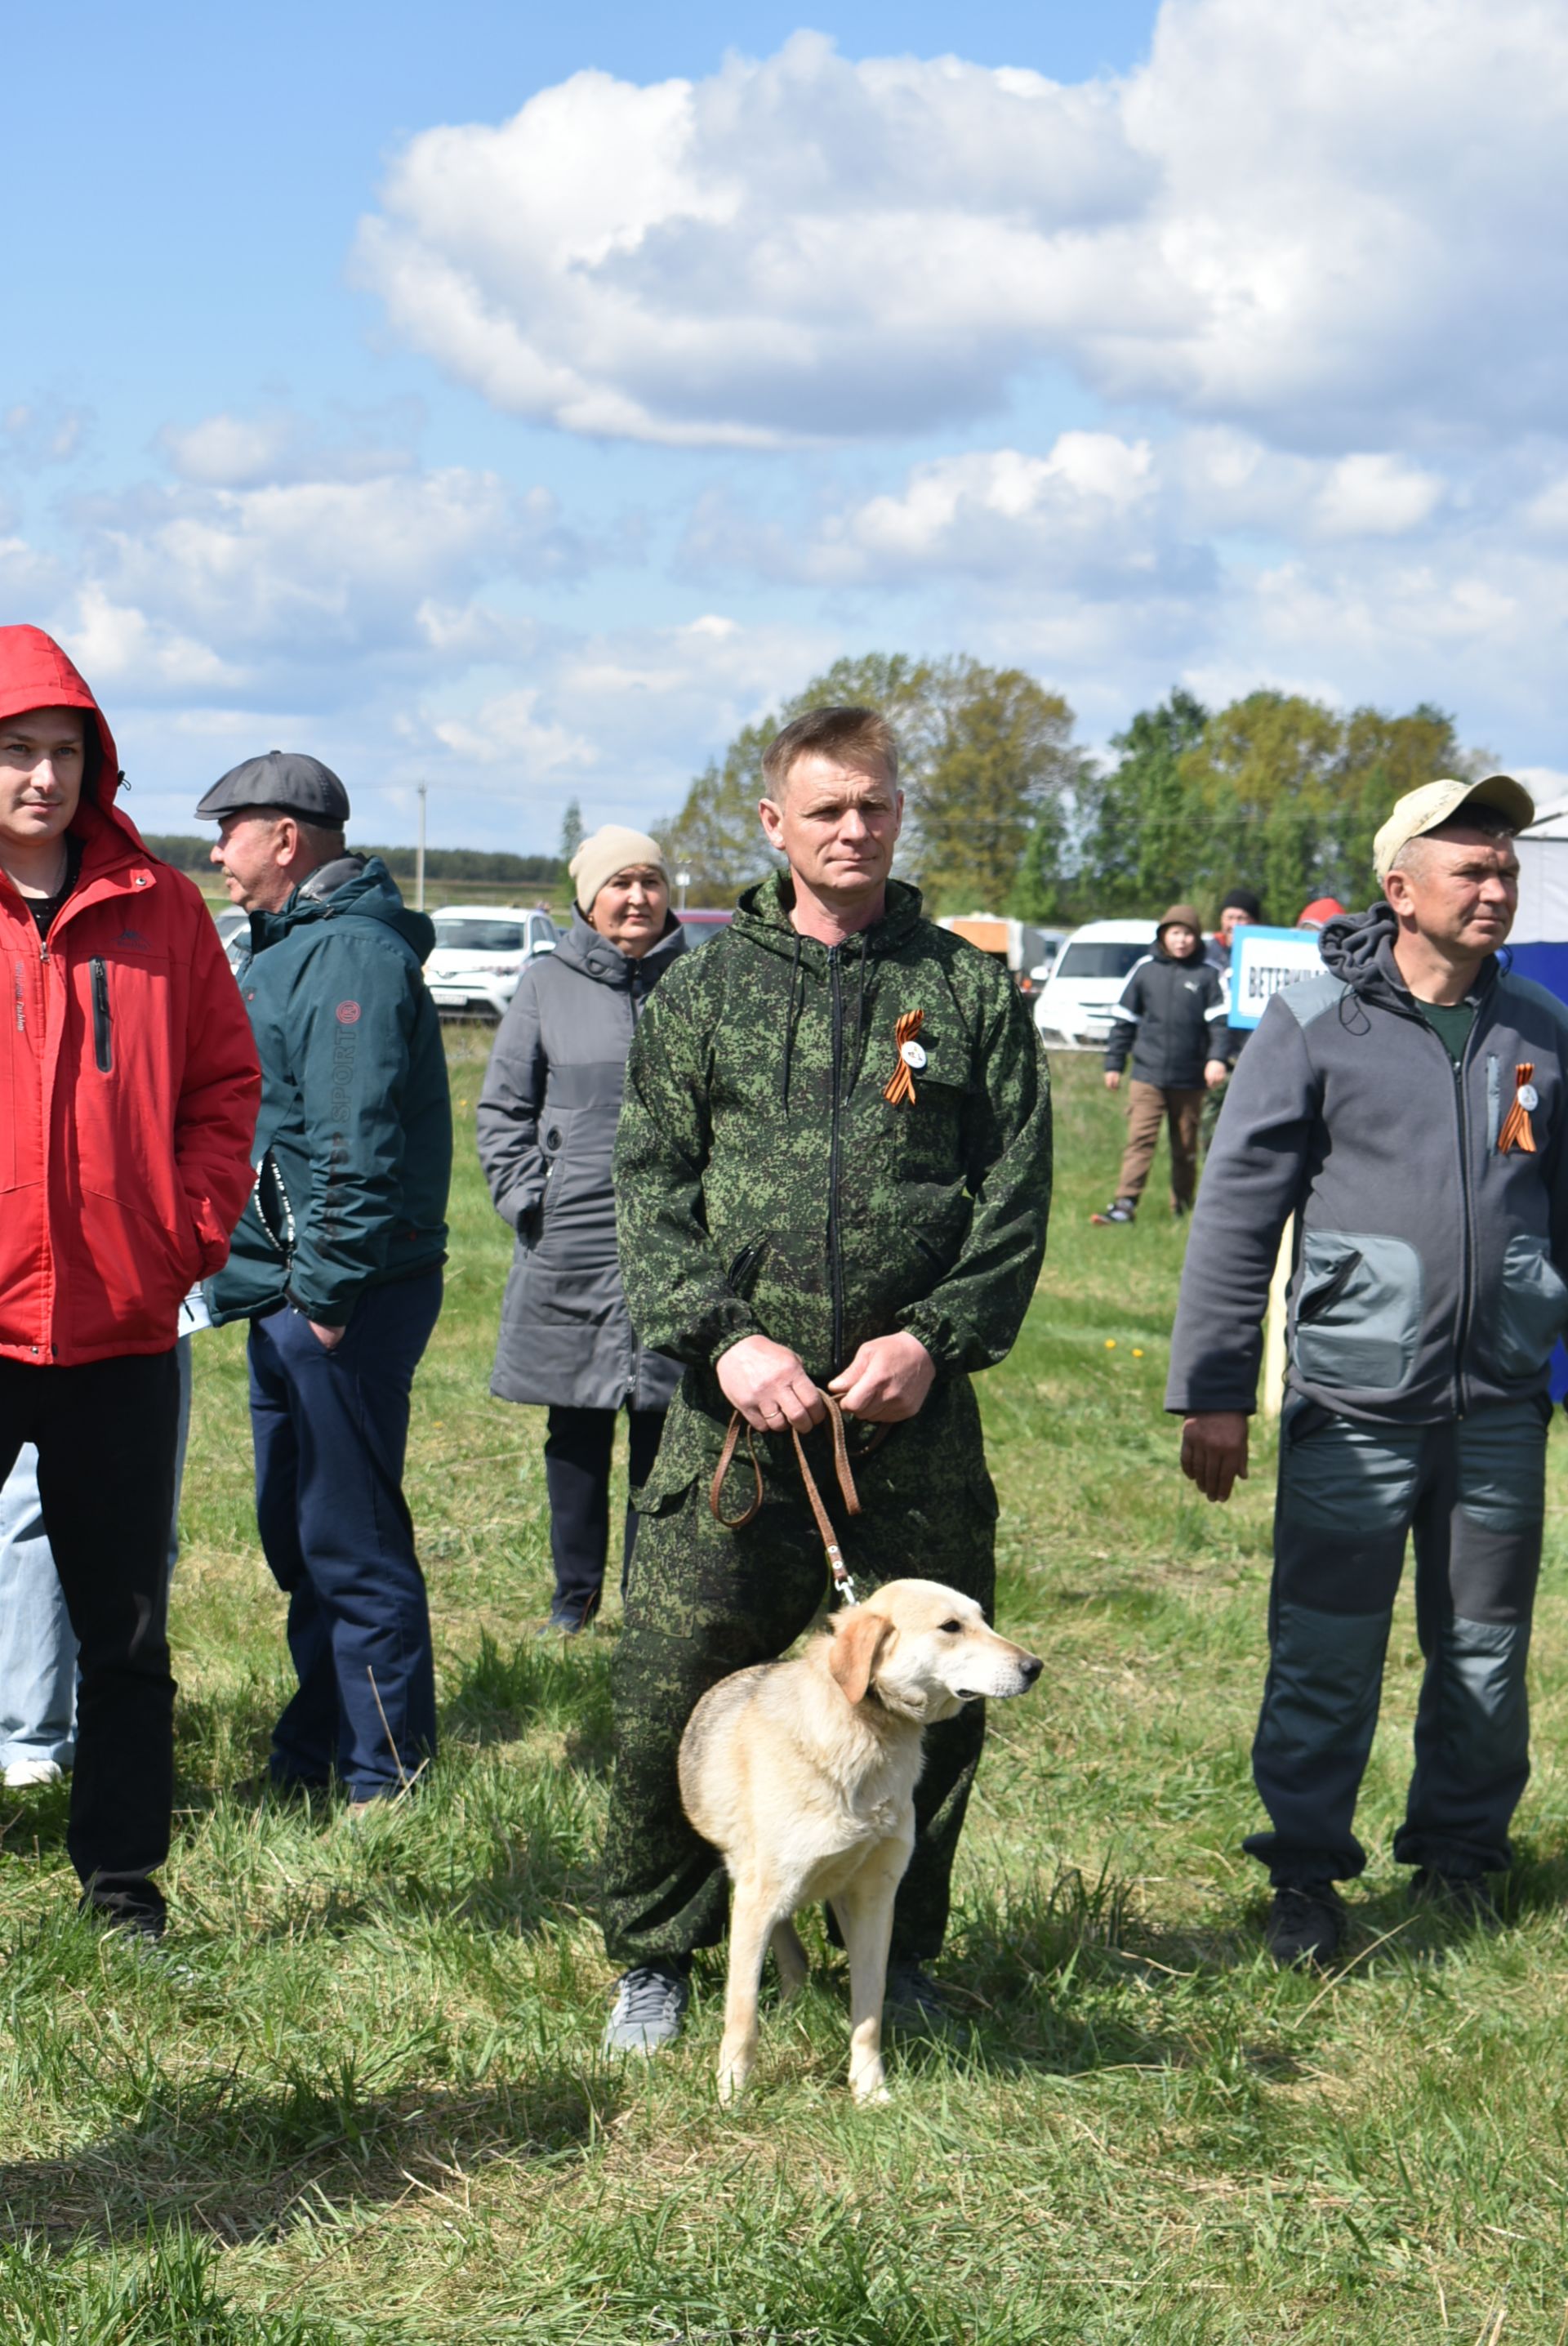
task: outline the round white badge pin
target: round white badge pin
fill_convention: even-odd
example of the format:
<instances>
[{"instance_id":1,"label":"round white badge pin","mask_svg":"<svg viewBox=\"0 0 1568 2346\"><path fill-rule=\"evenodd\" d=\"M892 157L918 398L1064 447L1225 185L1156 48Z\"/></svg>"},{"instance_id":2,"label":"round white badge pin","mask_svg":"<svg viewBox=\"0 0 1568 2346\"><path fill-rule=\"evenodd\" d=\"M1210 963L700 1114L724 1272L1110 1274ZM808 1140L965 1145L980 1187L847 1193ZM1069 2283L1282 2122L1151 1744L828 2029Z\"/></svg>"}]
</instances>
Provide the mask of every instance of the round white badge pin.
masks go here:
<instances>
[{"instance_id":1,"label":"round white badge pin","mask_svg":"<svg viewBox=\"0 0 1568 2346\"><path fill-rule=\"evenodd\" d=\"M1532 1084L1527 1083L1518 1088L1516 1095L1518 1104L1527 1113L1535 1110L1539 1105L1539 1095L1536 1087Z\"/></svg>"},{"instance_id":2,"label":"round white badge pin","mask_svg":"<svg viewBox=\"0 0 1568 2346\"><path fill-rule=\"evenodd\" d=\"M904 1064L912 1070L918 1072L927 1065L927 1053L918 1042L911 1040L901 1045L900 1055Z\"/></svg>"}]
</instances>

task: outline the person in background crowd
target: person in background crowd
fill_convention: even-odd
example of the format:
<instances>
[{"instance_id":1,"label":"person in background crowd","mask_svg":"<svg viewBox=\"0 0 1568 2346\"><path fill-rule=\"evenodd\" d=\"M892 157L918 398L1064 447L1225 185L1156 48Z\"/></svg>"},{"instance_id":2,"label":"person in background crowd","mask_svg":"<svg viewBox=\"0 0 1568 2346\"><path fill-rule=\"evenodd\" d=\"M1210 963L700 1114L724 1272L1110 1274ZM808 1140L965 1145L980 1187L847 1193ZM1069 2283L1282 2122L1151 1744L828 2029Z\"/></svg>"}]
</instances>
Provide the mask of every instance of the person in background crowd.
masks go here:
<instances>
[{"instance_id":1,"label":"person in background crowd","mask_svg":"<svg viewBox=\"0 0 1568 2346\"><path fill-rule=\"evenodd\" d=\"M1345 917L1347 909L1338 900L1329 896L1315 899L1306 905L1298 915L1296 926L1320 932L1330 920Z\"/></svg>"},{"instance_id":2,"label":"person in background crowd","mask_svg":"<svg viewBox=\"0 0 1568 2346\"><path fill-rule=\"evenodd\" d=\"M555 950L529 963L498 1030L477 1111L478 1150L496 1209L516 1236L491 1389L501 1399L548 1407L545 1458L555 1582L547 1629L575 1636L595 1616L601 1600L608 1542L611 1459L616 1413L627 1409L632 1487L647 1481L680 1371L677 1362L640 1345L627 1313L617 1258L611 1155L624 1090L626 1058L647 995L686 947L685 933L670 913L667 863L657 841L635 831L606 825L582 842L568 866L576 890L571 931ZM626 1507L622 1577L630 1566L636 1516Z\"/></svg>"},{"instance_id":3,"label":"person in background crowd","mask_svg":"<svg viewBox=\"0 0 1568 2346\"><path fill-rule=\"evenodd\" d=\"M996 1513L971 1374L1006 1356L1032 1297L1044 1245L1052 1173L1049 1079L1026 1004L1003 965L921 918L918 891L889 878L902 810L892 729L871 710L834 706L796 718L764 753L763 831L788 866L744 894L732 924L674 969L646 1008L632 1047L615 1160L621 1260L632 1320L644 1343L673 1353L687 1365L652 1474L636 1496L643 1520L612 1672L616 1754L602 1882L606 1947L622 1969L605 2042L608 2051L654 2051L680 2030L692 1952L723 1937L728 1894L722 1862L683 1817L676 1771L680 1736L699 1696L728 1672L779 1656L820 1610L829 1576L791 1438L804 1436L850 1569L863 1588L914 1569L991 1603ZM897 1896L888 1980L890 2016L918 2026L942 2018L942 1997L925 1970L943 1945L952 1865L985 1731L979 1701L927 1732L914 1851ZM823 1387L842 1405L862 1513L845 1517L825 1433ZM741 1521L753 1483L745 1467L714 1497L715 1473L737 1413L759 1463L760 1504Z\"/></svg>"},{"instance_id":4,"label":"person in background crowd","mask_svg":"<svg viewBox=\"0 0 1568 2346\"><path fill-rule=\"evenodd\" d=\"M221 1263L251 1182L249 1158L259 1086L256 1053L209 913L190 880L150 855L115 801L121 778L113 737L85 681L60 648L37 628L0 627L0 944L11 979L11 1006L0 1027L0 1482L8 1478L25 1444L35 1447L44 1525L79 1650L77 1729L67 1842L90 1916L151 1939L162 1935L168 1909L155 1876L168 1855L172 1812L174 1686L167 1637L168 1557L179 1408L176 1342L180 1301L195 1280Z\"/></svg>"},{"instance_id":5,"label":"person in background crowd","mask_svg":"<svg viewBox=\"0 0 1568 2346\"><path fill-rule=\"evenodd\" d=\"M406 1788L436 1745L433 1665L427 1595L402 1486L412 1380L441 1311L452 1146L451 1100L438 1015L421 970L434 941L431 920L406 908L383 862L345 849L349 798L338 776L311 757L272 751L234 767L200 801L198 816L221 825L211 860L224 872L230 900L250 913L250 955L237 974L260 1051L263 1082L255 1186L225 1269L205 1290L214 1322L247 1318L258 1522L268 1565L289 1596L289 1640L300 1688L273 1729L270 1778L280 1791L325 1792L336 1773L357 1813Z\"/></svg>"},{"instance_id":6,"label":"person in background crowd","mask_svg":"<svg viewBox=\"0 0 1568 2346\"><path fill-rule=\"evenodd\" d=\"M44 1523L36 1448L25 1443L0 1492L0 1777L8 1790L27 1789L59 1782L75 1760L77 1646ZM168 1566L171 1577L178 1556L178 1518L190 1413L191 1373L189 1336L181 1333L176 1350L179 1393L172 1515L168 1531Z\"/></svg>"},{"instance_id":7,"label":"person in background crowd","mask_svg":"<svg viewBox=\"0 0 1568 2346\"><path fill-rule=\"evenodd\" d=\"M1549 1356L1568 1318L1568 1012L1553 995L1499 964L1518 902L1514 834L1533 820L1530 795L1508 776L1429 783L1400 799L1374 842L1386 902L1329 923L1321 938L1326 972L1277 992L1240 1068L1204 1180L1179 1295L1166 1406L1184 1416L1182 1468L1211 1501L1224 1502L1246 1469L1264 1311L1284 1225L1295 1212L1299 1240L1289 1291L1288 1398L1281 1427L1268 1676L1253 1753L1255 1780L1270 1825L1244 1844L1270 1872L1269 1946L1280 1962L1329 1960L1342 1946L1348 1918L1336 1884L1364 1868L1353 1814L1377 1720L1382 1669L1407 1537L1414 1531L1417 1629L1425 1661L1415 1728L1415 1769L1393 1855L1415 1870L1412 1892L1466 1921L1495 1917L1487 1876L1510 1865L1509 1824L1529 1774L1525 1666L1542 1545Z\"/></svg>"},{"instance_id":8,"label":"person in background crowd","mask_svg":"<svg viewBox=\"0 0 1568 2346\"><path fill-rule=\"evenodd\" d=\"M1171 1158L1171 1210L1177 1218L1190 1209L1195 1188L1199 1118L1206 1087L1223 1082L1227 1070L1215 1037L1227 1015L1219 974L1205 957L1199 917L1191 906L1179 903L1166 912L1157 925L1153 952L1133 967L1119 1000L1105 1054L1105 1086L1114 1093L1120 1087L1130 1052L1132 1060L1127 1138L1114 1199L1092 1222L1102 1226L1131 1224L1146 1182L1163 1122L1168 1126Z\"/></svg>"},{"instance_id":9,"label":"person in background crowd","mask_svg":"<svg viewBox=\"0 0 1568 2346\"><path fill-rule=\"evenodd\" d=\"M1220 973L1227 1015L1232 997L1233 983L1232 965L1237 929L1261 923L1263 917L1260 898L1251 890L1238 885L1227 892L1220 907L1217 930L1207 944L1207 959ZM1251 1030L1231 1025L1227 1023L1217 1028L1217 1054L1226 1069L1220 1079L1209 1087L1201 1107L1199 1136L1201 1152L1207 1157L1226 1097L1229 1076L1239 1059Z\"/></svg>"}]
</instances>

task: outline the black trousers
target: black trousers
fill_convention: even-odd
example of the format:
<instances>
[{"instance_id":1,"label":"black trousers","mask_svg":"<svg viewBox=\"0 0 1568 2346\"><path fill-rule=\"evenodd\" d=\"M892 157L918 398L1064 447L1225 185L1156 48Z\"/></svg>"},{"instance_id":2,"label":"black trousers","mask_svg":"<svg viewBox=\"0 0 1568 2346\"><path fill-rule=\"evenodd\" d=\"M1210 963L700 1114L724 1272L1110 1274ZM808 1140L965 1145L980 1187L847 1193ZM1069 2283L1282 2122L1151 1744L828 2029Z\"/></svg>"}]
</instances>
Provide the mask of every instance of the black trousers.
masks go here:
<instances>
[{"instance_id":1,"label":"black trousers","mask_svg":"<svg viewBox=\"0 0 1568 2346\"><path fill-rule=\"evenodd\" d=\"M550 1406L545 1455L555 1583L551 1618L578 1626L593 1617L600 1605L608 1548L610 1475L616 1410ZM651 1471L666 1420L663 1410L628 1411L630 1486L639 1488ZM636 1514L627 1505L623 1540L623 1586L636 1536Z\"/></svg>"},{"instance_id":2,"label":"black trousers","mask_svg":"<svg viewBox=\"0 0 1568 2346\"><path fill-rule=\"evenodd\" d=\"M60 1368L0 1361L0 1480L9 1474L24 1443L36 1445L42 1514L79 1652L77 1754L72 1781L67 1848L88 1904L119 1919L161 1923L165 1902L151 1876L168 1856L172 1810L174 1683L167 1636L168 1545L173 1502L179 1395L176 1353L169 1352Z\"/></svg>"}]
</instances>

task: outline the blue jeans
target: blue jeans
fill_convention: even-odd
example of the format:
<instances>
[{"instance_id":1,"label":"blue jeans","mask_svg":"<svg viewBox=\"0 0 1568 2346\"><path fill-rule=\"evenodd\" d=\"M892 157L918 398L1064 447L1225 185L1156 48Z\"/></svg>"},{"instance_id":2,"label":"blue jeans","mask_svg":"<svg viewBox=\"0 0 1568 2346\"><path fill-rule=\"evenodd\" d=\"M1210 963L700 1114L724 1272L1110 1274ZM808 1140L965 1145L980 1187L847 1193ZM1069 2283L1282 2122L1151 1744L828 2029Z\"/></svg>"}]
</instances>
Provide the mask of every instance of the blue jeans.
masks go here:
<instances>
[{"instance_id":1,"label":"blue jeans","mask_svg":"<svg viewBox=\"0 0 1568 2346\"><path fill-rule=\"evenodd\" d=\"M0 1492L0 1770L27 1760L51 1761L68 1770L75 1761L77 1647L44 1525L38 1485L36 1448L25 1443ZM178 1341L179 1414L175 1474L175 1510L169 1531L168 1565L171 1576L178 1556L178 1514L189 1426L191 1391L190 1338Z\"/></svg>"},{"instance_id":2,"label":"blue jeans","mask_svg":"<svg viewBox=\"0 0 1568 2346\"><path fill-rule=\"evenodd\" d=\"M443 1279L434 1271L362 1291L339 1345L325 1350L302 1315L286 1307L251 1322L249 1348L259 1530L269 1565L289 1599L288 1638L300 1688L273 1730L270 1771L277 1783L325 1788L334 1771L356 1800L394 1793L436 1746L433 1660L427 1597L402 1486L412 1378L441 1311Z\"/></svg>"}]
</instances>

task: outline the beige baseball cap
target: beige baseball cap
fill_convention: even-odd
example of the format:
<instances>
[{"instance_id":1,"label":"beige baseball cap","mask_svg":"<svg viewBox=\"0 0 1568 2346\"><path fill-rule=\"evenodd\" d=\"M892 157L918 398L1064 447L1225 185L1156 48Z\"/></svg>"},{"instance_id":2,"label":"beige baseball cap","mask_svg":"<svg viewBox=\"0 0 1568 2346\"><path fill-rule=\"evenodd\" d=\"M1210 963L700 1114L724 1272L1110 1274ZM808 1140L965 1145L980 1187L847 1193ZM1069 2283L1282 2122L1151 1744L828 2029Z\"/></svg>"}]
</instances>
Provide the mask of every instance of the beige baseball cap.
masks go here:
<instances>
[{"instance_id":1,"label":"beige baseball cap","mask_svg":"<svg viewBox=\"0 0 1568 2346\"><path fill-rule=\"evenodd\" d=\"M1516 831L1525 830L1535 820L1535 807L1530 793L1514 779L1500 772L1472 782L1446 777L1421 786L1400 797L1372 843L1374 867L1380 884L1385 882L1399 853L1412 839L1430 832L1456 815L1468 803L1492 808L1502 814Z\"/></svg>"}]
</instances>

